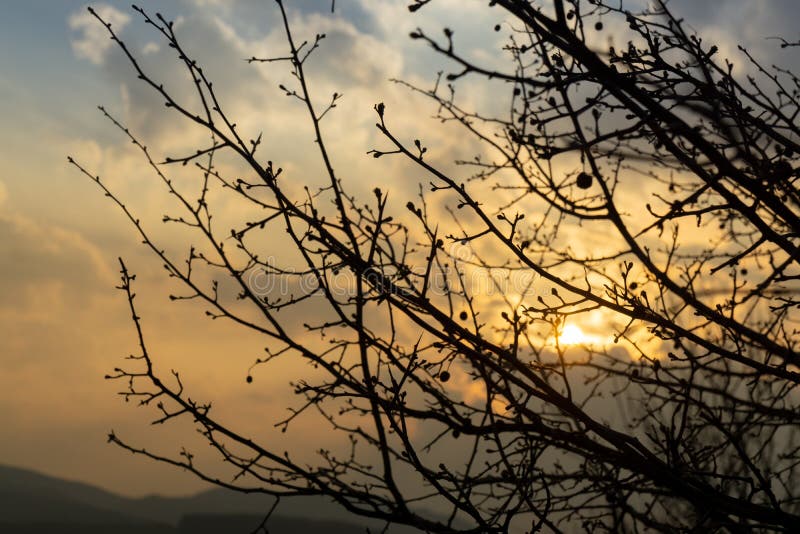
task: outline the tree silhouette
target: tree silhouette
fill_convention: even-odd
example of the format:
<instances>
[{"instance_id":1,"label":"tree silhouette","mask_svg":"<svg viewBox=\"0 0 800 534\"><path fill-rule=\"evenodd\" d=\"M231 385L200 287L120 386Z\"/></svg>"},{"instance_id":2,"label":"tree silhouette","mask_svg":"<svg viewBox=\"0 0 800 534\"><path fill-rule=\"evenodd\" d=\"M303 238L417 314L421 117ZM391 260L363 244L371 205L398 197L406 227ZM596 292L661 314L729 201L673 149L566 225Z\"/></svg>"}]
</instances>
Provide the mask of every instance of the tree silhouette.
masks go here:
<instances>
[{"instance_id":1,"label":"tree silhouette","mask_svg":"<svg viewBox=\"0 0 800 534\"><path fill-rule=\"evenodd\" d=\"M141 80L187 122L207 130L212 142L188 155L159 160L137 137L103 109L104 113L137 147L185 213L164 221L189 227L198 240L183 259L166 253L104 181L70 160L118 204L171 276L181 281L189 294L172 298L202 300L213 317L225 317L264 336L269 351L247 374L248 383L278 357L311 363L319 373L296 384L291 416L278 424L290 432L294 418L314 411L353 444L347 456L321 450L314 466L239 433L183 388L179 374L157 375L134 304L133 277L122 263L122 280L140 342L140 354L108 377L126 383L125 396L158 408L161 422L191 419L235 476L231 481L208 474L187 450L175 458L138 448L111 434L109 440L126 449L188 470L219 485L279 495L325 494L356 514L415 526L426 532L593 531L794 531L800 528L798 361L800 198L795 162L798 152L798 78L787 70L765 66L741 47L748 64L736 68L658 0L641 12L628 11L615 0L492 0L488 9L503 10L508 21L494 29L508 35L496 65L477 63L459 51L457 35L446 27L441 38L418 30L410 34L456 65L430 89L398 82L436 102L440 121L460 124L464 138L479 143L483 152L451 173L432 162L423 135L407 140L392 129L392 109L379 102L373 109L383 142L369 153L374 158L400 158L430 186L401 210L380 188L366 201L354 197L336 173L322 125L341 95L321 104L311 98L305 64L325 39L294 36L283 2L278 0L289 53L280 58L249 58L254 68L289 68L295 84L280 87L311 123L328 185L299 192L276 164L279 154L261 154L261 136L249 140L222 107L202 67L183 50L172 22L133 8L175 51L195 87L194 100L181 101L149 74L109 24L105 26ZM212 188L258 211L259 217L230 228L212 225ZM509 105L501 112L465 108L458 89L481 83L504 86ZM285 234L304 269L292 270L259 254L259 243L269 234ZM253 273L289 281L310 280L307 290L276 295L253 286ZM189 164L198 170L199 195L181 191L169 177L171 167ZM232 157L249 170L234 179L215 165L215 157ZM604 340L577 335L599 316ZM232 305L219 280L234 281L239 302ZM306 315L305 331L297 333L290 309ZM408 10L415 13L433 0L413 0ZM496 273L476 288L475 273ZM628 44L607 45L608 31ZM311 298L318 313L304 314Z\"/></svg>"}]
</instances>

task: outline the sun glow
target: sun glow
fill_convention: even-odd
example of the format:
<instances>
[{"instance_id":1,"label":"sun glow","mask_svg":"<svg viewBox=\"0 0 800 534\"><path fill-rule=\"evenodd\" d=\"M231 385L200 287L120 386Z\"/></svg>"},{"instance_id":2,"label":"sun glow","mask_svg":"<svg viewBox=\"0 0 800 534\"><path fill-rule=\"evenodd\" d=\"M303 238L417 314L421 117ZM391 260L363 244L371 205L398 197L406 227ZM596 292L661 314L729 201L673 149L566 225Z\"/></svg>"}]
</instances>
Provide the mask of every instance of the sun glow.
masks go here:
<instances>
[{"instance_id":1,"label":"sun glow","mask_svg":"<svg viewBox=\"0 0 800 534\"><path fill-rule=\"evenodd\" d=\"M563 327L560 332L558 338L559 345L572 345L585 344L591 341L587 335L577 326L572 324L568 324Z\"/></svg>"},{"instance_id":2,"label":"sun glow","mask_svg":"<svg viewBox=\"0 0 800 534\"><path fill-rule=\"evenodd\" d=\"M559 346L564 347L582 345L605 345L610 343L610 339L593 334L588 334L578 326L573 324L568 324L558 329L557 335L551 336L549 341L551 345L556 345L556 340Z\"/></svg>"}]
</instances>

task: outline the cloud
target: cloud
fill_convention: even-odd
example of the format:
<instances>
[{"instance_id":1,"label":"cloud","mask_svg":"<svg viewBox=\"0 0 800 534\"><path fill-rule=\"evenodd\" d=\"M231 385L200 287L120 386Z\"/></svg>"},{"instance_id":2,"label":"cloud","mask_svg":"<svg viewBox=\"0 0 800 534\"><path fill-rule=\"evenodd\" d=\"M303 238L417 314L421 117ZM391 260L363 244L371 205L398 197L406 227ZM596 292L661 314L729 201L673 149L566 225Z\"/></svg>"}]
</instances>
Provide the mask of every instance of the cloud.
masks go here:
<instances>
[{"instance_id":1,"label":"cloud","mask_svg":"<svg viewBox=\"0 0 800 534\"><path fill-rule=\"evenodd\" d=\"M151 54L157 53L160 49L160 45L154 42L149 42L143 46L142 49L142 54L146 55Z\"/></svg>"},{"instance_id":2,"label":"cloud","mask_svg":"<svg viewBox=\"0 0 800 534\"><path fill-rule=\"evenodd\" d=\"M116 281L115 273L108 265L99 249L80 234L52 225L37 222L22 216L11 215L0 217L0 272L4 274L0 279L0 293L3 297L0 307L0 312L10 306L15 313L37 309L33 305L50 288L58 286L58 295L47 293L51 304L40 309L44 316L52 311L55 297L81 300L87 298L87 292L100 283L110 286Z\"/></svg>"},{"instance_id":3,"label":"cloud","mask_svg":"<svg viewBox=\"0 0 800 534\"><path fill-rule=\"evenodd\" d=\"M206 142L206 135L191 127L175 112L165 110L163 100L150 86L138 79L129 59L113 42L109 41L112 46L105 52L101 67L102 73L110 83L119 88L123 106L123 114L119 115L114 106L109 107L137 135L143 136L149 144L172 148ZM256 70L243 61L244 55L221 33L213 18L201 13L190 13L183 17L175 18L175 27L181 44L191 58L198 61L212 80L237 80L236 84L217 84L222 102L251 103L256 108L260 103L257 89L263 84L263 79ZM195 112L201 113L202 105L186 69L172 48L166 46L146 27L138 25L125 39L126 44L136 55L145 73L166 87L172 96Z\"/></svg>"},{"instance_id":4,"label":"cloud","mask_svg":"<svg viewBox=\"0 0 800 534\"><path fill-rule=\"evenodd\" d=\"M69 28L80 33L80 37L71 41L72 50L78 58L86 59L96 65L102 65L105 61L109 50L113 44L109 37L108 32L93 15L84 9L71 14L68 20ZM102 19L111 24L115 31L120 31L130 22L130 16L109 5L101 4L94 8L97 13Z\"/></svg>"},{"instance_id":5,"label":"cloud","mask_svg":"<svg viewBox=\"0 0 800 534\"><path fill-rule=\"evenodd\" d=\"M8 195L6 187L4 183L0 181L0 207L4 204L8 197Z\"/></svg>"}]
</instances>

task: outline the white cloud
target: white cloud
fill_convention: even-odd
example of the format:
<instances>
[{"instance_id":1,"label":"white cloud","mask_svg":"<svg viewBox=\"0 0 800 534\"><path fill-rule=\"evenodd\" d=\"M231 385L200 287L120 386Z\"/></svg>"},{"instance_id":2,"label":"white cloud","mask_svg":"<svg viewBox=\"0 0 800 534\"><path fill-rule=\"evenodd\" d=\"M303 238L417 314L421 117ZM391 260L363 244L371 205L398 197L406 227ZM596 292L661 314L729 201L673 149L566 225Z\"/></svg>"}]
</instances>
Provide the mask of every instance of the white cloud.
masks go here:
<instances>
[{"instance_id":1,"label":"white cloud","mask_svg":"<svg viewBox=\"0 0 800 534\"><path fill-rule=\"evenodd\" d=\"M142 53L145 55L157 53L160 49L160 45L154 42L147 42L142 49Z\"/></svg>"},{"instance_id":2,"label":"white cloud","mask_svg":"<svg viewBox=\"0 0 800 534\"><path fill-rule=\"evenodd\" d=\"M86 59L96 65L102 65L112 44L106 29L95 17L84 8L70 15L68 22L70 29L81 33L80 37L71 41L73 51L77 57ZM119 31L125 27L130 20L130 16L109 5L101 4L94 8L96 12L102 19L111 24L114 30Z\"/></svg>"}]
</instances>

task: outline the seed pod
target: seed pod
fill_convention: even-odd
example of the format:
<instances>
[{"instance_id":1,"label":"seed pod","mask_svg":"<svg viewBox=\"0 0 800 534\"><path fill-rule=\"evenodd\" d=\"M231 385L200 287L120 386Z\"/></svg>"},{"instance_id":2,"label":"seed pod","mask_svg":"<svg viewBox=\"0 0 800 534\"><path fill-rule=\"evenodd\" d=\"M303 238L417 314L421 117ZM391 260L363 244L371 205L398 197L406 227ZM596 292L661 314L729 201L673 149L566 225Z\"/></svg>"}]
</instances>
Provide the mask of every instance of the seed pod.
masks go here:
<instances>
[{"instance_id":1,"label":"seed pod","mask_svg":"<svg viewBox=\"0 0 800 534\"><path fill-rule=\"evenodd\" d=\"M592 184L592 177L589 173L581 172L578 176L576 182L577 187L581 189L589 189Z\"/></svg>"}]
</instances>

